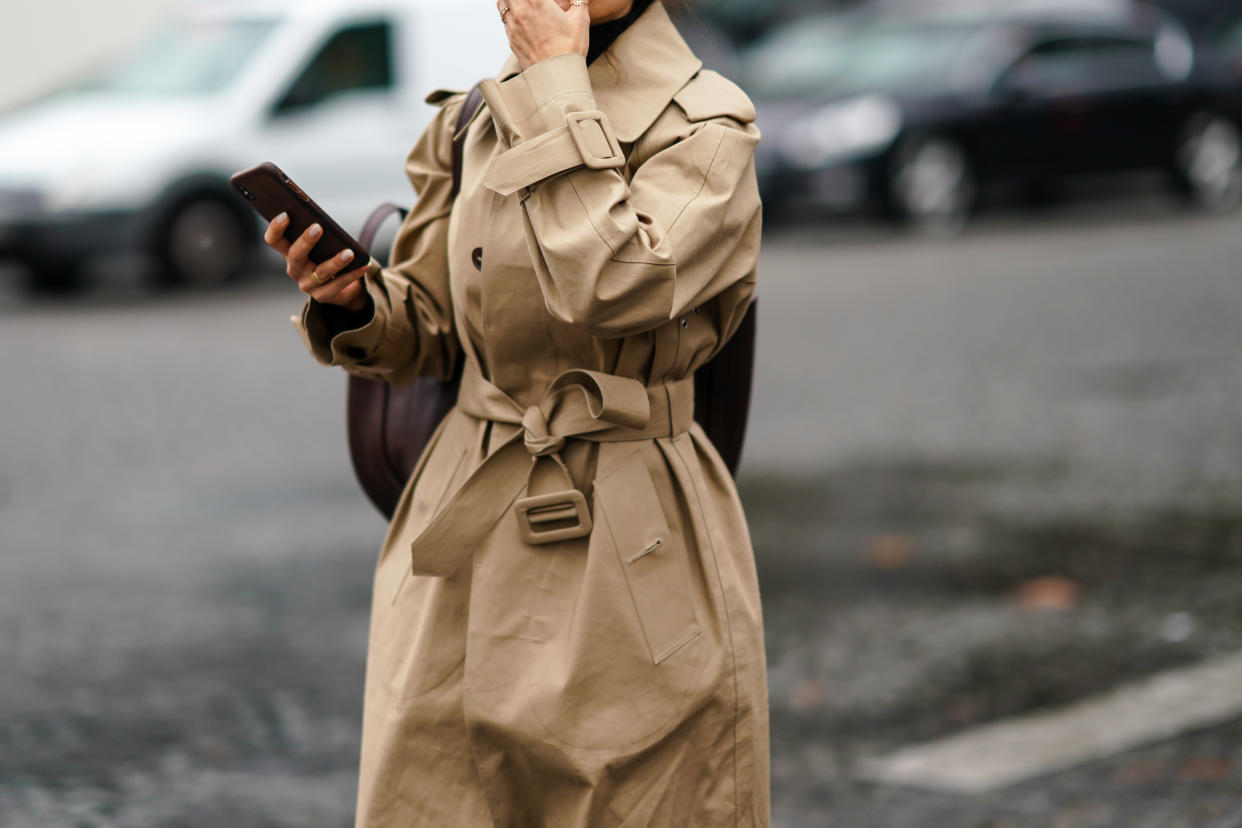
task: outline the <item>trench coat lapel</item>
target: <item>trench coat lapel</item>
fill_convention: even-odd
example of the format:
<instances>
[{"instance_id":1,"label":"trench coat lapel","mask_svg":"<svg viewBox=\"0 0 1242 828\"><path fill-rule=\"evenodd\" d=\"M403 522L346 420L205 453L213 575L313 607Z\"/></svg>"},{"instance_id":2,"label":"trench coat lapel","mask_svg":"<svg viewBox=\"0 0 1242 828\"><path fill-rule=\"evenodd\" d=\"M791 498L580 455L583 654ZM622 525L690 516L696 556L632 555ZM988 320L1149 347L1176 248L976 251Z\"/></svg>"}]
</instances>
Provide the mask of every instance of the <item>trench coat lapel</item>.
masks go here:
<instances>
[{"instance_id":1,"label":"trench coat lapel","mask_svg":"<svg viewBox=\"0 0 1242 828\"><path fill-rule=\"evenodd\" d=\"M618 140L627 143L633 143L651 126L673 97L701 68L702 64L682 38L660 0L656 0L613 42L606 52L588 66L588 72L599 108L608 116ZM495 78L501 82L520 73L521 69L516 57L511 53Z\"/></svg>"}]
</instances>

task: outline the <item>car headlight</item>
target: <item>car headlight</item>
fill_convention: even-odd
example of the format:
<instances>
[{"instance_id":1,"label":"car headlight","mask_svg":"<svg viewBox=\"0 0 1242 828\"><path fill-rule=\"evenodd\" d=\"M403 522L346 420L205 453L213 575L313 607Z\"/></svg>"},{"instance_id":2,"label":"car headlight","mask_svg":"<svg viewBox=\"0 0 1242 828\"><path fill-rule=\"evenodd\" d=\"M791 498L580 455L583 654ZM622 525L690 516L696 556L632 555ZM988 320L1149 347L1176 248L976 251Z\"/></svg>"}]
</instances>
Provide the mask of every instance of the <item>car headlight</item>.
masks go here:
<instances>
[{"instance_id":1,"label":"car headlight","mask_svg":"<svg viewBox=\"0 0 1242 828\"><path fill-rule=\"evenodd\" d=\"M902 115L898 106L888 98L877 95L868 95L828 105L812 115L792 125L783 144L784 153L790 161L801 168L812 169L833 161L847 160L888 146L899 135L902 124Z\"/></svg>"}]
</instances>

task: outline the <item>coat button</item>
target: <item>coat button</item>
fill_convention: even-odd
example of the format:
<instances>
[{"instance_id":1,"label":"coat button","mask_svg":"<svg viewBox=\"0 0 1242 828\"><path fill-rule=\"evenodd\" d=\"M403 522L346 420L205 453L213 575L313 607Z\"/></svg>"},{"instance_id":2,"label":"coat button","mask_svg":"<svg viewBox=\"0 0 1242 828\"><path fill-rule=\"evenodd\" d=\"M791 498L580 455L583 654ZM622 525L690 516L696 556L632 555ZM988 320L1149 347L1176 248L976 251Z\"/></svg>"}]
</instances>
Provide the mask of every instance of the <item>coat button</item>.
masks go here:
<instances>
[{"instance_id":1,"label":"coat button","mask_svg":"<svg viewBox=\"0 0 1242 828\"><path fill-rule=\"evenodd\" d=\"M483 249L480 247L476 247L471 254L471 260L477 270L482 271L482 259Z\"/></svg>"},{"instance_id":2,"label":"coat button","mask_svg":"<svg viewBox=\"0 0 1242 828\"><path fill-rule=\"evenodd\" d=\"M688 325L688 321L682 318L681 323L681 327L685 329Z\"/></svg>"}]
</instances>

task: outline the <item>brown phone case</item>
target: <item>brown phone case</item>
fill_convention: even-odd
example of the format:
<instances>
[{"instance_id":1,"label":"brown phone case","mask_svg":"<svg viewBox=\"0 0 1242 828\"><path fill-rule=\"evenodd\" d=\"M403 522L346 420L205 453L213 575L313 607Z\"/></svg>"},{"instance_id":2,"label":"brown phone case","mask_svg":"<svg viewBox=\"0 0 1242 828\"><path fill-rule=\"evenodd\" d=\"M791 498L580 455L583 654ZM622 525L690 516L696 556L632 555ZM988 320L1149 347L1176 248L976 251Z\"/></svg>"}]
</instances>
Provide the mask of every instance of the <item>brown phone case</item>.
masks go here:
<instances>
[{"instance_id":1,"label":"brown phone case","mask_svg":"<svg viewBox=\"0 0 1242 828\"><path fill-rule=\"evenodd\" d=\"M346 267L346 271L364 265L370 260L369 252L341 227L280 169L270 162L265 162L235 174L229 179L233 189L255 209L268 223L283 211L288 213L290 222L284 233L286 240L292 242L302 235L312 223L319 223L323 230L323 235L309 254L310 261L318 265L347 249L353 250L354 258Z\"/></svg>"}]
</instances>

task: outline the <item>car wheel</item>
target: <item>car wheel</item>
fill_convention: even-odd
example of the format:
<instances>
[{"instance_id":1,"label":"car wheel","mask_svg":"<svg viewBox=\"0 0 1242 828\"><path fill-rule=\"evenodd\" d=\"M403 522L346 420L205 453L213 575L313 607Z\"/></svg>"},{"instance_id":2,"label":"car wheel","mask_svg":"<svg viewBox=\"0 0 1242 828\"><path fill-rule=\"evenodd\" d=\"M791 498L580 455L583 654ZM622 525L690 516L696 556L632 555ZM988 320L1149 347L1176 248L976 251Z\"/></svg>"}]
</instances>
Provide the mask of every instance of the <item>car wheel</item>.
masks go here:
<instances>
[{"instance_id":1,"label":"car wheel","mask_svg":"<svg viewBox=\"0 0 1242 828\"><path fill-rule=\"evenodd\" d=\"M236 209L218 197L201 197L184 203L174 210L157 234L154 251L159 267L157 279L161 284L213 287L227 283L240 275L251 242L249 229Z\"/></svg>"},{"instance_id":2,"label":"car wheel","mask_svg":"<svg viewBox=\"0 0 1242 828\"><path fill-rule=\"evenodd\" d=\"M961 146L947 138L933 137L910 142L899 150L893 165L890 183L891 199L899 214L922 232L939 236L951 236L960 233L967 223L975 197L975 181L970 162Z\"/></svg>"},{"instance_id":3,"label":"car wheel","mask_svg":"<svg viewBox=\"0 0 1242 828\"><path fill-rule=\"evenodd\" d=\"M1196 114L1187 121L1178 138L1174 161L1176 178L1180 188L1199 206L1213 212L1224 212L1235 208L1242 200L1242 136L1236 123L1217 113L1205 111Z\"/></svg>"}]
</instances>

